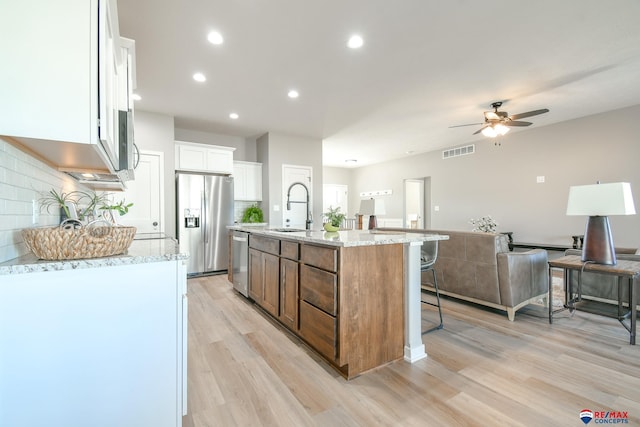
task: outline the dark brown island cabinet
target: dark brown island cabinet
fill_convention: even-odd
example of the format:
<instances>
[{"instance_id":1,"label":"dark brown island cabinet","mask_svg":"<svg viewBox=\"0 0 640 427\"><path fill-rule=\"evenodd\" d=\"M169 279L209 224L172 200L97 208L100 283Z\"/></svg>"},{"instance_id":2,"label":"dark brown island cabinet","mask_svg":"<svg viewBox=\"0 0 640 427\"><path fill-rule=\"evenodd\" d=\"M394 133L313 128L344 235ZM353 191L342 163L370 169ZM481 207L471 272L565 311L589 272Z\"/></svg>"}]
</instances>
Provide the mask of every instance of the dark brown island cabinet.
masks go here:
<instances>
[{"instance_id":1,"label":"dark brown island cabinet","mask_svg":"<svg viewBox=\"0 0 640 427\"><path fill-rule=\"evenodd\" d=\"M403 244L353 246L332 246L261 235L251 233L249 237L249 296L257 305L305 342L348 379L367 371L402 358L404 345L403 273Z\"/></svg>"}]
</instances>

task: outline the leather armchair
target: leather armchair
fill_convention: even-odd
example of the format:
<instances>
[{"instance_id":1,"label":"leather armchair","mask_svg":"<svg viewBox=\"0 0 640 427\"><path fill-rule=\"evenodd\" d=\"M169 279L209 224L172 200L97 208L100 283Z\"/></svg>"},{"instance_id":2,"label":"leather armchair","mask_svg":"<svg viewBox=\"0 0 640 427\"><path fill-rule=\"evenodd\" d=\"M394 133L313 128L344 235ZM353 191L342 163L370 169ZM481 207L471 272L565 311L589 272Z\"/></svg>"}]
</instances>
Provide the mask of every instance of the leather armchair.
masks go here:
<instances>
[{"instance_id":1,"label":"leather armchair","mask_svg":"<svg viewBox=\"0 0 640 427\"><path fill-rule=\"evenodd\" d=\"M509 320L513 320L516 310L544 294L546 296L549 288L548 265L548 256L546 251L541 249L535 249L525 252L506 252L497 254L498 270L498 280L500 288L501 303L506 306Z\"/></svg>"}]
</instances>

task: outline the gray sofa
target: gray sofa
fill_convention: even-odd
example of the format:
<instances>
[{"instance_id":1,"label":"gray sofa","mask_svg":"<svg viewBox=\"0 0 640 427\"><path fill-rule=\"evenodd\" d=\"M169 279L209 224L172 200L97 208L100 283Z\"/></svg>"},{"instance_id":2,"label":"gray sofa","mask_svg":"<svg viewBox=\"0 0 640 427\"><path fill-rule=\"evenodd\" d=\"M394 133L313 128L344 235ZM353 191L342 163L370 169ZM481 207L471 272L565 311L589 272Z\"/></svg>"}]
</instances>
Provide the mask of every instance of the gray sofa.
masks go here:
<instances>
[{"instance_id":1,"label":"gray sofa","mask_svg":"<svg viewBox=\"0 0 640 427\"><path fill-rule=\"evenodd\" d=\"M582 272L582 298L608 303L617 304L618 298L617 276L608 275L590 272ZM615 248L617 260L624 260L640 261L640 254L636 254L637 249L625 248ZM564 255L574 255L581 256L582 252L580 249L568 249ZM622 301L628 302L628 286L623 287ZM573 290L577 290L577 274L571 274Z\"/></svg>"},{"instance_id":2,"label":"gray sofa","mask_svg":"<svg viewBox=\"0 0 640 427\"><path fill-rule=\"evenodd\" d=\"M440 241L437 260L434 267L436 271L439 289L442 294L506 311L509 319L513 321L517 310L537 299L547 297L548 289L548 260L546 251L539 249L522 252L509 252L507 236L497 233L491 233L439 230L431 230L396 228L380 228L381 231L395 231L443 234L449 235L449 240ZM431 275L423 274L423 285L430 286Z\"/></svg>"}]
</instances>

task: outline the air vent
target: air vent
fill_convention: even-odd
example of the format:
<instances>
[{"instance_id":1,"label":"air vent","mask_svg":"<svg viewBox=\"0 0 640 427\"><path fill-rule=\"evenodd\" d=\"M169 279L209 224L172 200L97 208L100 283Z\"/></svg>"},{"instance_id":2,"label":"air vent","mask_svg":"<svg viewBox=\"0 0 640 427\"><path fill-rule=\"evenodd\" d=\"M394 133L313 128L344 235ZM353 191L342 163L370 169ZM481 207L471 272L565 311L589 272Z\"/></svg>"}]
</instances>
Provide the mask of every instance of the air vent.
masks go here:
<instances>
[{"instance_id":1,"label":"air vent","mask_svg":"<svg viewBox=\"0 0 640 427\"><path fill-rule=\"evenodd\" d=\"M467 155L475 153L475 145L471 144L466 146L454 148L442 151L442 158L445 159Z\"/></svg>"}]
</instances>

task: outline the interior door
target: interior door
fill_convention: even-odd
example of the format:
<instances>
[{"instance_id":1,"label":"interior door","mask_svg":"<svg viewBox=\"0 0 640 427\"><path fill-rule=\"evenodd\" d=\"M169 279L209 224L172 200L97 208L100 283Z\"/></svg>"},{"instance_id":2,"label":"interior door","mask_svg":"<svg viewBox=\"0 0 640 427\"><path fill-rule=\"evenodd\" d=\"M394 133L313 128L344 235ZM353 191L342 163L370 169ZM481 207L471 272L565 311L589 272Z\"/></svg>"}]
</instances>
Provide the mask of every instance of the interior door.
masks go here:
<instances>
[{"instance_id":1,"label":"interior door","mask_svg":"<svg viewBox=\"0 0 640 427\"><path fill-rule=\"evenodd\" d=\"M139 164L135 170L135 180L127 182L127 189L121 194L127 203L134 203L127 214L119 218L119 224L136 227L138 233L164 232L164 170L164 152L141 151ZM116 201L119 196L116 194Z\"/></svg>"},{"instance_id":2,"label":"interior door","mask_svg":"<svg viewBox=\"0 0 640 427\"><path fill-rule=\"evenodd\" d=\"M313 212L312 205L313 198L312 189L312 167L308 166L301 166L283 165L283 215L283 227L288 227L301 229L305 229L306 225L307 211ZM287 210L287 192L290 186L296 182L304 184L307 189L300 185L296 185L291 188L289 200L292 202ZM309 206L306 205L307 195L307 190L309 194ZM316 220L321 226L321 217Z\"/></svg>"},{"instance_id":3,"label":"interior door","mask_svg":"<svg viewBox=\"0 0 640 427\"><path fill-rule=\"evenodd\" d=\"M405 188L404 227L422 229L424 228L424 211L425 201L424 203L425 186L424 179L407 179L405 182Z\"/></svg>"}]
</instances>

